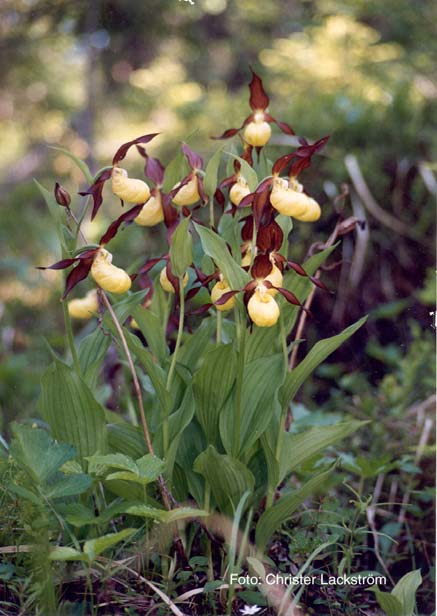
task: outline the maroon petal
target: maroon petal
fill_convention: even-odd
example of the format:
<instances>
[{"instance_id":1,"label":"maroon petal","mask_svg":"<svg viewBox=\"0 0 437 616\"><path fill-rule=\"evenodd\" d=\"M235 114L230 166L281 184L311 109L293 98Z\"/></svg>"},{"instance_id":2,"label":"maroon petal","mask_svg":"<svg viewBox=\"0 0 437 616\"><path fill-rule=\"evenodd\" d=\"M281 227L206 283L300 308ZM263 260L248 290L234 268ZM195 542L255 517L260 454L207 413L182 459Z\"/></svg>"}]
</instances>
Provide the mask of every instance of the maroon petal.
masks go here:
<instances>
[{"instance_id":1,"label":"maroon petal","mask_svg":"<svg viewBox=\"0 0 437 616\"><path fill-rule=\"evenodd\" d=\"M203 161L202 157L191 149L185 142L182 146L182 150L192 170L201 169L203 165Z\"/></svg>"},{"instance_id":2,"label":"maroon petal","mask_svg":"<svg viewBox=\"0 0 437 616\"><path fill-rule=\"evenodd\" d=\"M155 185L160 186L163 184L165 168L159 160L159 159L150 157L142 146L136 145L137 149L140 154L146 161L144 171L145 175L153 181Z\"/></svg>"},{"instance_id":3,"label":"maroon petal","mask_svg":"<svg viewBox=\"0 0 437 616\"><path fill-rule=\"evenodd\" d=\"M296 153L290 153L292 154L287 154L277 159L272 168L272 173L276 175L282 173L286 168L292 159L296 157Z\"/></svg>"},{"instance_id":4,"label":"maroon petal","mask_svg":"<svg viewBox=\"0 0 437 616\"><path fill-rule=\"evenodd\" d=\"M254 279L264 279L272 272L273 266L268 255L259 255L255 257L254 262L251 269L251 274Z\"/></svg>"},{"instance_id":5,"label":"maroon petal","mask_svg":"<svg viewBox=\"0 0 437 616\"><path fill-rule=\"evenodd\" d=\"M267 109L269 102L269 98L265 91L263 87L262 81L259 76L255 73L251 67L250 68L252 75L252 79L249 85L250 92L250 96L249 103L252 110L254 111Z\"/></svg>"},{"instance_id":6,"label":"maroon petal","mask_svg":"<svg viewBox=\"0 0 437 616\"><path fill-rule=\"evenodd\" d=\"M112 173L112 169L107 169L101 173L91 186L85 191L79 193L79 195L84 196L91 195L93 199L93 207L91 216L91 220L94 219L103 201L102 194L103 189L106 181L111 178Z\"/></svg>"},{"instance_id":7,"label":"maroon petal","mask_svg":"<svg viewBox=\"0 0 437 616\"><path fill-rule=\"evenodd\" d=\"M178 277L174 276L174 274L172 273L170 261L169 259L166 264L166 271L167 277L170 282L175 290L175 294L179 295L180 288L179 281Z\"/></svg>"},{"instance_id":8,"label":"maroon petal","mask_svg":"<svg viewBox=\"0 0 437 616\"><path fill-rule=\"evenodd\" d=\"M139 269L138 274L138 276L145 274L147 274L155 265L161 261L164 257L159 257L157 258L153 258L149 260L146 261L143 266Z\"/></svg>"},{"instance_id":9,"label":"maroon petal","mask_svg":"<svg viewBox=\"0 0 437 616\"><path fill-rule=\"evenodd\" d=\"M120 225L124 223L128 223L134 220L143 208L144 204L137 204L119 217L114 221L113 221L104 234L101 238L99 244L102 246L108 243L115 236L119 229Z\"/></svg>"},{"instance_id":10,"label":"maroon petal","mask_svg":"<svg viewBox=\"0 0 437 616\"><path fill-rule=\"evenodd\" d=\"M231 128L224 131L222 135L218 136L214 136L210 137L211 139L216 140L228 139L234 136L240 131L242 127L238 128Z\"/></svg>"},{"instance_id":11,"label":"maroon petal","mask_svg":"<svg viewBox=\"0 0 437 616\"><path fill-rule=\"evenodd\" d=\"M43 270L49 269L58 270L65 269L69 267L78 260L78 256L74 258L69 258L61 260L49 266L40 266L36 267L36 269Z\"/></svg>"},{"instance_id":12,"label":"maroon petal","mask_svg":"<svg viewBox=\"0 0 437 616\"><path fill-rule=\"evenodd\" d=\"M241 291L237 290L231 290L231 291L224 293L215 303L215 305L223 305L232 298L238 293Z\"/></svg>"},{"instance_id":13,"label":"maroon petal","mask_svg":"<svg viewBox=\"0 0 437 616\"><path fill-rule=\"evenodd\" d=\"M296 296L291 292L281 287L275 287L278 291L278 292L282 294L285 299L291 304L301 306L301 304Z\"/></svg>"},{"instance_id":14,"label":"maroon petal","mask_svg":"<svg viewBox=\"0 0 437 616\"><path fill-rule=\"evenodd\" d=\"M200 196L203 203L203 204L207 204L209 200L208 196L207 196L205 191L204 188L203 178L199 176L197 178L198 191Z\"/></svg>"},{"instance_id":15,"label":"maroon petal","mask_svg":"<svg viewBox=\"0 0 437 616\"><path fill-rule=\"evenodd\" d=\"M260 226L257 235L257 245L260 250L266 252L276 252L281 248L284 236L281 228L274 220L267 225Z\"/></svg>"},{"instance_id":16,"label":"maroon petal","mask_svg":"<svg viewBox=\"0 0 437 616\"><path fill-rule=\"evenodd\" d=\"M131 141L124 143L116 152L113 159L112 164L117 165L120 161L124 159L129 149L134 145L141 144L145 144L151 141L155 137L160 133L155 133L141 136Z\"/></svg>"},{"instance_id":17,"label":"maroon petal","mask_svg":"<svg viewBox=\"0 0 437 616\"><path fill-rule=\"evenodd\" d=\"M253 201L253 211L256 227L258 228L266 205L268 202L270 190L269 186L259 193L256 193L255 197Z\"/></svg>"},{"instance_id":18,"label":"maroon petal","mask_svg":"<svg viewBox=\"0 0 437 616\"><path fill-rule=\"evenodd\" d=\"M223 193L220 189L221 188L217 188L214 194L214 198L217 203L221 208L223 211L226 203L225 197Z\"/></svg>"},{"instance_id":19,"label":"maroon petal","mask_svg":"<svg viewBox=\"0 0 437 616\"><path fill-rule=\"evenodd\" d=\"M93 262L93 258L89 258L80 261L71 271L67 276L65 290L62 299L65 299L70 291L81 281L87 277L90 270Z\"/></svg>"}]
</instances>

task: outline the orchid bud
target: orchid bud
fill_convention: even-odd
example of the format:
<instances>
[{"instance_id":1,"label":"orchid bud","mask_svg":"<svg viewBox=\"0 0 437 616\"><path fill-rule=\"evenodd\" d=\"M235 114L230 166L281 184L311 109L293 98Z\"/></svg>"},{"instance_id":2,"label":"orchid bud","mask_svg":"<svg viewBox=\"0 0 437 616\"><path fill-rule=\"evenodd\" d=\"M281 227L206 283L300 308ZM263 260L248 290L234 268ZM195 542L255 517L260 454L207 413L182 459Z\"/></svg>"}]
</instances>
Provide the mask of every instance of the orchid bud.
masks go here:
<instances>
[{"instance_id":1,"label":"orchid bud","mask_svg":"<svg viewBox=\"0 0 437 616\"><path fill-rule=\"evenodd\" d=\"M271 127L264 119L264 112L258 112L254 114L254 119L246 125L243 136L246 142L255 147L261 147L267 144L271 136Z\"/></svg>"},{"instance_id":2,"label":"orchid bud","mask_svg":"<svg viewBox=\"0 0 437 616\"><path fill-rule=\"evenodd\" d=\"M112 192L123 201L127 203L138 204L144 203L150 198L150 191L148 185L142 180L129 178L126 170L115 166L112 172Z\"/></svg>"},{"instance_id":3,"label":"orchid bud","mask_svg":"<svg viewBox=\"0 0 437 616\"><path fill-rule=\"evenodd\" d=\"M91 275L99 286L103 289L111 293L120 294L125 293L131 286L131 279L127 273L122 269L112 265L112 254L102 248L100 248L95 257L91 269Z\"/></svg>"},{"instance_id":4,"label":"orchid bud","mask_svg":"<svg viewBox=\"0 0 437 616\"><path fill-rule=\"evenodd\" d=\"M214 303L217 310L224 312L232 309L235 305L235 299L236 298L232 297L223 304L217 305L216 302L226 293L230 292L231 290L226 280L219 280L214 286L211 291L211 299L212 303Z\"/></svg>"},{"instance_id":5,"label":"orchid bud","mask_svg":"<svg viewBox=\"0 0 437 616\"><path fill-rule=\"evenodd\" d=\"M142 226L154 226L158 224L164 220L164 213L163 211L161 193L156 190L156 194L152 195L148 200L138 215L134 220L135 223Z\"/></svg>"},{"instance_id":6,"label":"orchid bud","mask_svg":"<svg viewBox=\"0 0 437 616\"><path fill-rule=\"evenodd\" d=\"M280 309L274 298L268 293L268 289L263 285L258 285L254 293L248 302L247 307L248 313L253 322L259 327L270 327L276 324L280 315Z\"/></svg>"},{"instance_id":7,"label":"orchid bud","mask_svg":"<svg viewBox=\"0 0 437 616\"><path fill-rule=\"evenodd\" d=\"M247 181L243 177L239 175L237 180L232 186L230 190L229 195L230 200L233 205L238 206L243 198L251 192L248 185Z\"/></svg>"},{"instance_id":8,"label":"orchid bud","mask_svg":"<svg viewBox=\"0 0 437 616\"><path fill-rule=\"evenodd\" d=\"M71 199L70 195L66 189L57 182L56 181L54 193L56 201L59 205L68 209L70 205L71 201Z\"/></svg>"},{"instance_id":9,"label":"orchid bud","mask_svg":"<svg viewBox=\"0 0 437 616\"><path fill-rule=\"evenodd\" d=\"M166 267L165 267L161 270L159 278L162 287L166 292L175 294L175 290L173 286L167 275L166 268ZM183 288L187 287L188 281L188 275L186 271L183 277Z\"/></svg>"},{"instance_id":10,"label":"orchid bud","mask_svg":"<svg viewBox=\"0 0 437 616\"><path fill-rule=\"evenodd\" d=\"M99 305L98 306L97 290L93 289L86 294L85 297L81 298L74 299L68 302L68 312L70 317L78 319L88 319L95 315L98 311Z\"/></svg>"},{"instance_id":11,"label":"orchid bud","mask_svg":"<svg viewBox=\"0 0 437 616\"><path fill-rule=\"evenodd\" d=\"M198 188L198 180L196 175L193 175L189 182L181 187L173 198L173 203L178 206L189 206L194 204L200 200L200 196ZM178 184L176 184L173 188L177 188Z\"/></svg>"}]
</instances>

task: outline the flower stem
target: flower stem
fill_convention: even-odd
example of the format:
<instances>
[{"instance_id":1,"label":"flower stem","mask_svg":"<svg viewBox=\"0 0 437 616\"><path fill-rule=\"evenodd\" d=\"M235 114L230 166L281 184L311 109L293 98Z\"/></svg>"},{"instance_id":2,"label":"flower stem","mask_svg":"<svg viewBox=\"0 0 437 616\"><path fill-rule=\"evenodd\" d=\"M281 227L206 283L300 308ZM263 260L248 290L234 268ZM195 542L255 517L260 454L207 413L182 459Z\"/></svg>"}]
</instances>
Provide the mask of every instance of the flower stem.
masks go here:
<instances>
[{"instance_id":1,"label":"flower stem","mask_svg":"<svg viewBox=\"0 0 437 616\"><path fill-rule=\"evenodd\" d=\"M213 228L215 224L214 215L214 197L210 197L209 204L209 216L210 220L209 222L211 229Z\"/></svg>"},{"instance_id":2,"label":"flower stem","mask_svg":"<svg viewBox=\"0 0 437 616\"><path fill-rule=\"evenodd\" d=\"M183 276L179 276L179 289L180 309L178 330L176 342L167 379L166 386L167 391L170 391L174 373L178 354L182 338L184 325L185 307L185 302L183 282ZM167 413L163 419L163 452L165 457L169 444L169 419Z\"/></svg>"},{"instance_id":3,"label":"flower stem","mask_svg":"<svg viewBox=\"0 0 437 616\"><path fill-rule=\"evenodd\" d=\"M240 319L237 308L236 315L238 319L239 343L237 376L236 389L236 395L234 433L233 456L237 458L240 447L241 423L242 391L244 375L245 343L245 323L240 321Z\"/></svg>"},{"instance_id":4,"label":"flower stem","mask_svg":"<svg viewBox=\"0 0 437 616\"><path fill-rule=\"evenodd\" d=\"M64 320L67 337L69 349L72 357L75 370L78 376L81 376L81 370L78 356L75 345L70 316L68 310L68 306L67 302L63 301L62 303Z\"/></svg>"},{"instance_id":5,"label":"flower stem","mask_svg":"<svg viewBox=\"0 0 437 616\"><path fill-rule=\"evenodd\" d=\"M217 311L216 332L216 343L217 345L221 343L222 341L222 312L218 310Z\"/></svg>"}]
</instances>

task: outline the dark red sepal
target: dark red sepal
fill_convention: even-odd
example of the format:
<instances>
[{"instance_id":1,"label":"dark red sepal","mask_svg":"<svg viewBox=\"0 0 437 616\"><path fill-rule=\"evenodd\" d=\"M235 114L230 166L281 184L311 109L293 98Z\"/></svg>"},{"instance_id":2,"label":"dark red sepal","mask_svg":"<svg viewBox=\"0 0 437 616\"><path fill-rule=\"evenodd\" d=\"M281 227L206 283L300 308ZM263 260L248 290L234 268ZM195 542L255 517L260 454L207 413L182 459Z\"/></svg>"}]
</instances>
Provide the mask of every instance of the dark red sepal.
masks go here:
<instances>
[{"instance_id":1,"label":"dark red sepal","mask_svg":"<svg viewBox=\"0 0 437 616\"><path fill-rule=\"evenodd\" d=\"M155 185L160 186L163 184L165 168L159 160L159 159L150 157L142 146L136 145L137 149L140 154L146 161L144 170L145 176L149 178L153 181Z\"/></svg>"},{"instance_id":2,"label":"dark red sepal","mask_svg":"<svg viewBox=\"0 0 437 616\"><path fill-rule=\"evenodd\" d=\"M138 272L138 276L145 274L146 274L158 263L166 256L162 256L164 257L153 258L149 260L147 260L144 264L139 270Z\"/></svg>"},{"instance_id":3,"label":"dark red sepal","mask_svg":"<svg viewBox=\"0 0 437 616\"><path fill-rule=\"evenodd\" d=\"M77 256L76 258L71 258L63 259L49 266L37 266L36 269L43 270L49 269L58 270L65 269L69 267L78 260Z\"/></svg>"},{"instance_id":4,"label":"dark red sepal","mask_svg":"<svg viewBox=\"0 0 437 616\"><path fill-rule=\"evenodd\" d=\"M276 175L282 173L284 169L288 166L291 161L295 156L295 153L290 153L292 154L287 154L277 159L272 168L272 173Z\"/></svg>"},{"instance_id":5,"label":"dark red sepal","mask_svg":"<svg viewBox=\"0 0 437 616\"><path fill-rule=\"evenodd\" d=\"M115 220L113 221L99 241L99 244L102 246L108 243L115 236L118 231L121 224L126 223L132 222L138 215L144 206L144 204L137 204Z\"/></svg>"},{"instance_id":6,"label":"dark red sepal","mask_svg":"<svg viewBox=\"0 0 437 616\"><path fill-rule=\"evenodd\" d=\"M264 279L272 272L273 266L272 262L270 260L268 255L257 255L254 260L251 270L251 274L254 279Z\"/></svg>"},{"instance_id":7,"label":"dark red sepal","mask_svg":"<svg viewBox=\"0 0 437 616\"><path fill-rule=\"evenodd\" d=\"M238 290L231 290L231 291L224 293L215 303L215 305L223 305L229 300L235 296L235 295L241 291Z\"/></svg>"},{"instance_id":8,"label":"dark red sepal","mask_svg":"<svg viewBox=\"0 0 437 616\"><path fill-rule=\"evenodd\" d=\"M176 295L178 296L180 291L179 279L172 273L170 261L168 258L166 265L166 271L167 277L169 281L172 285L175 290Z\"/></svg>"},{"instance_id":9,"label":"dark red sepal","mask_svg":"<svg viewBox=\"0 0 437 616\"><path fill-rule=\"evenodd\" d=\"M271 221L268 225L264 225L260 226L257 235L257 246L261 251L270 253L271 252L276 252L281 248L283 240L283 232L280 226L274 221Z\"/></svg>"},{"instance_id":10,"label":"dark red sepal","mask_svg":"<svg viewBox=\"0 0 437 616\"><path fill-rule=\"evenodd\" d=\"M141 144L145 144L151 141L155 137L160 133L155 133L141 136L131 141L124 143L116 152L113 158L112 164L117 165L120 161L124 159L129 149L134 145Z\"/></svg>"},{"instance_id":11,"label":"dark red sepal","mask_svg":"<svg viewBox=\"0 0 437 616\"><path fill-rule=\"evenodd\" d=\"M112 169L107 169L101 173L91 186L85 191L79 193L79 195L84 196L91 195L93 199L93 207L91 216L91 220L93 220L97 214L100 207L103 201L102 194L103 189L106 181L111 178L112 173Z\"/></svg>"},{"instance_id":12,"label":"dark red sepal","mask_svg":"<svg viewBox=\"0 0 437 616\"><path fill-rule=\"evenodd\" d=\"M281 293L286 300L293 305L302 306L297 297L291 292L281 287L274 287L279 291L277 292Z\"/></svg>"},{"instance_id":13,"label":"dark red sepal","mask_svg":"<svg viewBox=\"0 0 437 616\"><path fill-rule=\"evenodd\" d=\"M62 296L62 301L66 298L69 292L81 281L87 277L90 270L93 262L93 258L89 258L78 261L79 262L71 271L67 276L65 290Z\"/></svg>"},{"instance_id":14,"label":"dark red sepal","mask_svg":"<svg viewBox=\"0 0 437 616\"><path fill-rule=\"evenodd\" d=\"M249 103L252 110L254 111L267 109L269 102L269 98L264 89L261 78L255 73L251 67L250 68L252 75L252 79L249 85L250 93Z\"/></svg>"},{"instance_id":15,"label":"dark red sepal","mask_svg":"<svg viewBox=\"0 0 437 616\"><path fill-rule=\"evenodd\" d=\"M256 193L254 198L252 207L256 226L258 228L266 205L267 205L269 198L270 188L268 185L262 192Z\"/></svg>"},{"instance_id":16,"label":"dark red sepal","mask_svg":"<svg viewBox=\"0 0 437 616\"><path fill-rule=\"evenodd\" d=\"M202 157L191 149L187 144L183 143L181 148L192 170L201 169L203 165L203 161Z\"/></svg>"},{"instance_id":17,"label":"dark red sepal","mask_svg":"<svg viewBox=\"0 0 437 616\"><path fill-rule=\"evenodd\" d=\"M233 128L225 130L220 136L214 136L210 137L211 139L216 140L228 139L236 135L240 131L242 127L238 128Z\"/></svg>"}]
</instances>

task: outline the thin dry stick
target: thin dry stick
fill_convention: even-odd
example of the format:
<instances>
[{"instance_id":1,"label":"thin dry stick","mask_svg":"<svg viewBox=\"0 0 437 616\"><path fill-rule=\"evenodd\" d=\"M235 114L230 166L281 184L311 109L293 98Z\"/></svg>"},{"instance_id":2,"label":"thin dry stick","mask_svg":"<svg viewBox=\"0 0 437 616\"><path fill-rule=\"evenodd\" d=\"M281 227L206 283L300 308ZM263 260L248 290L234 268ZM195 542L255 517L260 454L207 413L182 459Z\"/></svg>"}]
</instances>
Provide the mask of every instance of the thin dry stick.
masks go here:
<instances>
[{"instance_id":1,"label":"thin dry stick","mask_svg":"<svg viewBox=\"0 0 437 616\"><path fill-rule=\"evenodd\" d=\"M303 310L301 314L296 332L295 341L300 340L306 323L307 315L313 300L316 291L316 287L314 286L309 295L304 305L305 310ZM291 354L289 362L289 370L291 371L295 366L297 358L298 349L298 345L295 345ZM319 269L314 277L318 279L320 276L320 271Z\"/></svg>"},{"instance_id":2,"label":"thin dry stick","mask_svg":"<svg viewBox=\"0 0 437 616\"><path fill-rule=\"evenodd\" d=\"M390 574L388 569L379 551L379 540L375 522L375 516L377 503L380 495L385 477L385 474L379 474L377 480L371 505L366 510L367 519L370 527L374 543L374 548L375 556L392 584L395 585L394 581Z\"/></svg>"}]
</instances>

